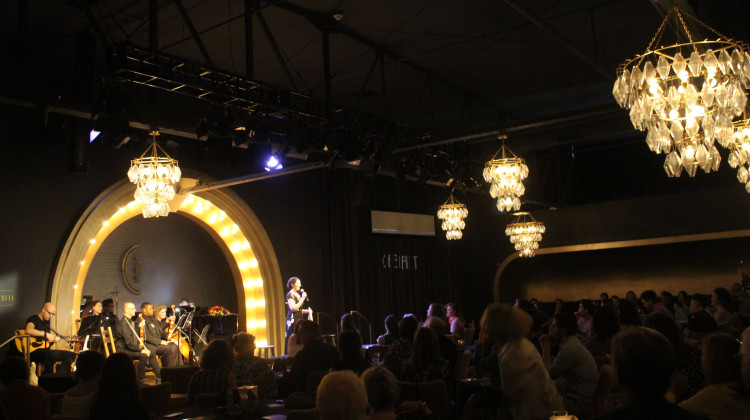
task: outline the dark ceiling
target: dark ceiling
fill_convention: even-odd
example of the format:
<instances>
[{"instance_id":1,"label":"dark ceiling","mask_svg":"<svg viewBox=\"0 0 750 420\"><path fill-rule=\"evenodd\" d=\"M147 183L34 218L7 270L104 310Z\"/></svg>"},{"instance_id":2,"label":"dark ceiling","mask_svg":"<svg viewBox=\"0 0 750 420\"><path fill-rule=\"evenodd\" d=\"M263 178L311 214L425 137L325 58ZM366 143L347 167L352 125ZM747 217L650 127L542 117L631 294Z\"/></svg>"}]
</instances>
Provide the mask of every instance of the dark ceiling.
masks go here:
<instances>
[{"instance_id":1,"label":"dark ceiling","mask_svg":"<svg viewBox=\"0 0 750 420\"><path fill-rule=\"evenodd\" d=\"M663 157L648 152L643 133L634 130L625 111L618 107L611 94L618 64L645 50L667 10L675 4L733 39L750 40L745 22L750 15L750 2L722 0L556 0L436 0L384 1L320 0L312 1L208 0L17 0L4 2L0 31L2 43L2 101L85 118L93 114L100 125L111 132L108 145L122 144L123 125L142 129L127 136L142 140L149 125L174 135L173 148L197 135L216 147L229 147L234 155L269 146L303 160L319 159L332 166L338 161L361 159L360 170L442 185L454 178L459 188L487 191L480 176L483 163L499 148L498 135L507 136L506 144L529 163L531 172L527 185L527 204L558 206L724 186L742 187L724 162L720 173L700 174L694 179L668 179L662 169ZM235 135L239 125L254 131L250 138ZM241 167L247 161L233 157L232 164ZM254 171L250 166L237 168L237 173Z\"/></svg>"}]
</instances>

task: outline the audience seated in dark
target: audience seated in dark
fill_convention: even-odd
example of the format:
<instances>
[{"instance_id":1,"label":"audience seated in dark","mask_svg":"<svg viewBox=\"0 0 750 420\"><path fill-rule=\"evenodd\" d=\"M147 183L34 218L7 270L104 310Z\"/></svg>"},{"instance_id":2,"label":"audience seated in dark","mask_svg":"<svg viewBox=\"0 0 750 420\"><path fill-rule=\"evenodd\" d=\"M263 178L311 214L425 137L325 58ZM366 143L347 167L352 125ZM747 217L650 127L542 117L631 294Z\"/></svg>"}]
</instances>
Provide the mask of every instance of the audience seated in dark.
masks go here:
<instances>
[{"instance_id":1,"label":"audience seated in dark","mask_svg":"<svg viewBox=\"0 0 750 420\"><path fill-rule=\"evenodd\" d=\"M705 378L706 386L692 397L679 404L683 408L695 415L705 417L711 420L734 420L747 419L750 414L750 401L742 381L741 362L739 355L740 345L735 338L725 333L715 333L703 339L703 355L701 363Z\"/></svg>"},{"instance_id":2,"label":"audience seated in dark","mask_svg":"<svg viewBox=\"0 0 750 420\"><path fill-rule=\"evenodd\" d=\"M197 394L217 394L216 400L211 405L219 406L228 404L233 402L233 393L237 386L237 380L235 375L232 370L234 359L234 355L232 350L226 341L219 339L215 339L210 341L207 347L206 347L200 360L200 365L201 369L193 374L188 385L188 404L195 405Z\"/></svg>"},{"instance_id":3,"label":"audience seated in dark","mask_svg":"<svg viewBox=\"0 0 750 420\"><path fill-rule=\"evenodd\" d=\"M356 328L354 316L350 313L345 313L340 320L340 334L346 332L354 332L360 335L361 339L361 332Z\"/></svg>"},{"instance_id":4,"label":"audience seated in dark","mask_svg":"<svg viewBox=\"0 0 750 420\"><path fill-rule=\"evenodd\" d=\"M725 288L721 287L714 289L711 298L711 305L713 308L713 316L717 324L718 331L727 332L733 334L737 334L734 329L732 311L733 310L732 305L730 292Z\"/></svg>"},{"instance_id":5,"label":"audience seated in dark","mask_svg":"<svg viewBox=\"0 0 750 420\"><path fill-rule=\"evenodd\" d=\"M655 314L647 318L645 326L661 333L672 345L676 353L676 368L674 385L670 391L674 394L674 401L678 402L691 397L704 386L704 378L700 364L701 356L700 349L696 346L691 345L686 342L680 332L679 327L672 318L667 315L661 314Z\"/></svg>"},{"instance_id":6,"label":"audience seated in dark","mask_svg":"<svg viewBox=\"0 0 750 420\"><path fill-rule=\"evenodd\" d=\"M446 328L448 333L453 334L457 340L464 340L465 326L463 320L459 316L459 309L456 303L450 302L446 304L446 316L448 323Z\"/></svg>"},{"instance_id":7,"label":"audience seated in dark","mask_svg":"<svg viewBox=\"0 0 750 420\"><path fill-rule=\"evenodd\" d=\"M451 369L455 366L457 355L457 349L455 341L445 336L450 334L446 327L446 325L440 318L432 317L426 321L426 327L432 330L435 334L437 338L439 347L443 358L447 360Z\"/></svg>"},{"instance_id":8,"label":"audience seated in dark","mask_svg":"<svg viewBox=\"0 0 750 420\"><path fill-rule=\"evenodd\" d=\"M676 354L671 344L662 334L652 329L641 327L630 327L615 335L612 344L612 352L614 367L614 373L621 388L627 395L621 407L603 418L614 420L665 419L680 420L693 418L687 411L668 402L664 396L669 387L675 367Z\"/></svg>"},{"instance_id":9,"label":"audience seated in dark","mask_svg":"<svg viewBox=\"0 0 750 420\"><path fill-rule=\"evenodd\" d=\"M264 360L259 357L254 356L255 346L255 336L244 332L236 333L232 338L232 343L235 354L232 369L238 386L254 385L258 386L259 398L269 398L273 385L274 376L268 364Z\"/></svg>"},{"instance_id":10,"label":"audience seated in dark","mask_svg":"<svg viewBox=\"0 0 750 420\"><path fill-rule=\"evenodd\" d=\"M607 305L596 309L593 314L592 337L586 344L586 348L590 351L593 356L604 356L610 353L612 337L620 331L620 327L614 306Z\"/></svg>"},{"instance_id":11,"label":"audience seated in dark","mask_svg":"<svg viewBox=\"0 0 750 420\"><path fill-rule=\"evenodd\" d=\"M394 315L389 315L385 318L385 322L386 333L382 335L377 338L377 345L390 345L398 340L398 321Z\"/></svg>"},{"instance_id":12,"label":"audience seated in dark","mask_svg":"<svg viewBox=\"0 0 750 420\"><path fill-rule=\"evenodd\" d=\"M554 316L552 324L549 330L549 335L539 337L543 350L542 357L549 370L550 377L554 380L560 378L565 381L563 397L565 407L568 412L579 417L589 417L593 400L596 393L599 377L598 369L593 357L576 336L577 324L575 317L571 314L563 312ZM559 350L554 360L551 354L551 344L553 340L559 343Z\"/></svg>"},{"instance_id":13,"label":"audience seated in dark","mask_svg":"<svg viewBox=\"0 0 750 420\"><path fill-rule=\"evenodd\" d=\"M387 369L381 366L376 366L369 369L363 373L362 378L366 391L369 405L371 413L366 420L386 420L405 419L424 418L431 414L429 408L417 401L404 401L396 410L396 404L399 397L399 387L396 377Z\"/></svg>"},{"instance_id":14,"label":"audience seated in dark","mask_svg":"<svg viewBox=\"0 0 750 420\"><path fill-rule=\"evenodd\" d=\"M662 303L656 294L656 292L652 290L647 290L641 293L641 300L643 307L644 311L646 315L651 316L657 314L661 314L669 316L675 318L671 311Z\"/></svg>"},{"instance_id":15,"label":"audience seated in dark","mask_svg":"<svg viewBox=\"0 0 750 420\"><path fill-rule=\"evenodd\" d=\"M85 420L89 418L89 412L95 400L102 368L105 361L105 356L101 353L91 350L80 352L76 361L76 370L74 375L78 383L67 391L66 391L62 400L61 414L66 417L73 417Z\"/></svg>"},{"instance_id":16,"label":"audience seated in dark","mask_svg":"<svg viewBox=\"0 0 750 420\"><path fill-rule=\"evenodd\" d=\"M390 370L396 377L400 376L402 367L405 360L411 356L414 336L418 328L418 323L415 317L405 315L399 323L399 340L390 346L384 358L384 366Z\"/></svg>"},{"instance_id":17,"label":"audience seated in dark","mask_svg":"<svg viewBox=\"0 0 750 420\"><path fill-rule=\"evenodd\" d=\"M428 308L427 313L426 320L428 320L432 317L437 317L444 321L447 326L448 322L443 306L439 303L431 303ZM427 327L426 322L423 326Z\"/></svg>"},{"instance_id":18,"label":"audience seated in dark","mask_svg":"<svg viewBox=\"0 0 750 420\"><path fill-rule=\"evenodd\" d=\"M642 322L638 312L638 306L634 304L631 300L621 300L619 307L619 321L621 330L625 329L631 326L638 326L642 325Z\"/></svg>"},{"instance_id":19,"label":"audience seated in dark","mask_svg":"<svg viewBox=\"0 0 750 420\"><path fill-rule=\"evenodd\" d=\"M297 319L299 320L295 320L291 328L292 332L288 339L287 344L287 356L293 357L302 349L302 345L298 342L299 334L299 327L301 323L302 319Z\"/></svg>"},{"instance_id":20,"label":"audience seated in dark","mask_svg":"<svg viewBox=\"0 0 750 420\"><path fill-rule=\"evenodd\" d=\"M708 305L709 299L706 295L694 294L690 301L688 321L684 332L685 338L699 343L705 336L717 330L717 325L715 320L712 315L708 313L705 309Z\"/></svg>"},{"instance_id":21,"label":"audience seated in dark","mask_svg":"<svg viewBox=\"0 0 750 420\"><path fill-rule=\"evenodd\" d=\"M306 390L308 372L326 370L334 367L340 356L339 351L334 347L322 341L321 336L320 327L315 323L311 321L303 321L300 327L300 331L299 342L303 345L303 349L298 352L291 369L289 379L289 383L283 387L280 384L280 391L285 387L293 391L302 391Z\"/></svg>"},{"instance_id":22,"label":"audience seated in dark","mask_svg":"<svg viewBox=\"0 0 750 420\"><path fill-rule=\"evenodd\" d=\"M338 349L340 353L340 357L335 366L336 370L350 370L359 375L369 366L364 359L363 355L361 337L355 332L347 331L340 334L338 345Z\"/></svg>"},{"instance_id":23,"label":"audience seated in dark","mask_svg":"<svg viewBox=\"0 0 750 420\"><path fill-rule=\"evenodd\" d=\"M316 403L317 408L320 413L320 420L362 420L366 418L368 406L367 396L363 382L351 371L346 370L327 374L322 380L318 388Z\"/></svg>"},{"instance_id":24,"label":"audience seated in dark","mask_svg":"<svg viewBox=\"0 0 750 420\"><path fill-rule=\"evenodd\" d=\"M592 315L594 307L593 302L587 299L579 301L579 306L575 316L577 320L577 327L578 329L576 335L583 344L590 340L592 333L593 317Z\"/></svg>"},{"instance_id":25,"label":"audience seated in dark","mask_svg":"<svg viewBox=\"0 0 750 420\"><path fill-rule=\"evenodd\" d=\"M149 419L146 408L140 400L140 395L136 373L132 360L128 355L121 353L114 353L107 358L103 365L97 393L94 403L89 413L89 418L93 420L100 419L104 420L113 419L132 420Z\"/></svg>"},{"instance_id":26,"label":"audience seated in dark","mask_svg":"<svg viewBox=\"0 0 750 420\"><path fill-rule=\"evenodd\" d=\"M746 392L750 395L750 326L743 331L741 338L741 346L740 350L741 366L741 374L743 383L745 386Z\"/></svg>"},{"instance_id":27,"label":"audience seated in dark","mask_svg":"<svg viewBox=\"0 0 750 420\"><path fill-rule=\"evenodd\" d=\"M401 372L400 380L422 382L436 379L447 380L450 376L450 369L447 361L442 357L436 334L431 329L422 327L418 329L414 339L411 358L405 360Z\"/></svg>"},{"instance_id":28,"label":"audience seated in dark","mask_svg":"<svg viewBox=\"0 0 750 420\"><path fill-rule=\"evenodd\" d=\"M4 408L9 420L41 420L50 418L50 395L46 390L29 384L29 369L24 359L17 357L7 357L0 364L0 383L3 387L0 391L0 402Z\"/></svg>"},{"instance_id":29,"label":"audience seated in dark","mask_svg":"<svg viewBox=\"0 0 750 420\"><path fill-rule=\"evenodd\" d=\"M539 353L530 341L524 337L530 332L532 320L528 314L507 304L492 304L487 307L481 320L480 343L491 341L498 347L498 360L504 401L510 414L514 419L547 420L553 411L564 409L562 400L553 383Z\"/></svg>"}]
</instances>

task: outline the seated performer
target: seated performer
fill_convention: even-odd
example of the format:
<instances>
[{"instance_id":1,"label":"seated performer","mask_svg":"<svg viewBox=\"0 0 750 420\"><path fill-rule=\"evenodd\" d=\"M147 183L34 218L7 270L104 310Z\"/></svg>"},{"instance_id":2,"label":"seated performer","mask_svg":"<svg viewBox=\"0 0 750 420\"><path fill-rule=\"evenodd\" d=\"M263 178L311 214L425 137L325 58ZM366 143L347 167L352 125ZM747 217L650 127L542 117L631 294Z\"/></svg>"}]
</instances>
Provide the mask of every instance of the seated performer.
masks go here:
<instances>
[{"instance_id":1,"label":"seated performer","mask_svg":"<svg viewBox=\"0 0 750 420\"><path fill-rule=\"evenodd\" d=\"M122 353L140 361L137 366L138 378L142 381L145 377L146 362L150 361L153 366L158 366L156 355L147 348L140 346L142 345L137 328L140 328L140 325L135 326L131 319L135 314L135 305L131 302L125 302L123 305L123 315L117 319L116 347L118 353ZM160 376L157 376L157 381L160 382Z\"/></svg>"},{"instance_id":2,"label":"seated performer","mask_svg":"<svg viewBox=\"0 0 750 420\"><path fill-rule=\"evenodd\" d=\"M50 328L50 321L52 317L56 315L56 306L50 302L46 302L38 314L30 316L26 321L25 327L26 333L32 337L30 341L30 359L38 365L43 363L45 373L52 375L55 362L62 361L62 372L70 373L71 364L75 358L75 353L63 350L53 350L50 348L52 344L58 342L61 338Z\"/></svg>"},{"instance_id":3,"label":"seated performer","mask_svg":"<svg viewBox=\"0 0 750 420\"><path fill-rule=\"evenodd\" d=\"M177 366L179 359L179 347L173 342L169 342L166 330L170 324L166 320L166 307L163 305L158 305L155 310L152 304L145 302L142 306L142 312L144 316L145 324L145 345L151 352L161 356L162 366L169 367ZM160 378L160 367L152 365L156 376Z\"/></svg>"},{"instance_id":4,"label":"seated performer","mask_svg":"<svg viewBox=\"0 0 750 420\"><path fill-rule=\"evenodd\" d=\"M103 349L100 332L100 328L102 325L102 303L98 301L93 301L88 309L83 312L84 317L81 320L80 326L77 333L78 337L88 337L87 348L90 349L103 352Z\"/></svg>"}]
</instances>

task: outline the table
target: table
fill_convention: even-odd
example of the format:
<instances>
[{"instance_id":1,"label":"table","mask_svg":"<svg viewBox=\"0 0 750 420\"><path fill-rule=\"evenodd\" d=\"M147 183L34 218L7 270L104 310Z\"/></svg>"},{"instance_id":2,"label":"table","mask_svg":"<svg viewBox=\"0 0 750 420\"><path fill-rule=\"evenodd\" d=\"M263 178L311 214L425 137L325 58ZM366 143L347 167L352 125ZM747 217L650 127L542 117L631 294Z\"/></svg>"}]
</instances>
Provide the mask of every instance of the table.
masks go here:
<instances>
[{"instance_id":1,"label":"table","mask_svg":"<svg viewBox=\"0 0 750 420\"><path fill-rule=\"evenodd\" d=\"M201 418L203 419L226 420L230 419L234 420L245 419L252 420L261 419L266 416L279 415L285 415L289 412L283 405L283 401L269 400L261 400L259 408L255 411L251 413L247 413L243 412L238 405L214 408L195 406L185 407L176 411L171 411L157 418L167 420L181 420ZM171 417L174 413L181 413Z\"/></svg>"},{"instance_id":2,"label":"table","mask_svg":"<svg viewBox=\"0 0 750 420\"><path fill-rule=\"evenodd\" d=\"M269 351L270 349L271 357L275 357L275 346L273 345L266 345L262 346L258 345L260 346L256 346L257 352L257 356L260 357L262 352L264 353L263 357L267 359L269 358Z\"/></svg>"}]
</instances>

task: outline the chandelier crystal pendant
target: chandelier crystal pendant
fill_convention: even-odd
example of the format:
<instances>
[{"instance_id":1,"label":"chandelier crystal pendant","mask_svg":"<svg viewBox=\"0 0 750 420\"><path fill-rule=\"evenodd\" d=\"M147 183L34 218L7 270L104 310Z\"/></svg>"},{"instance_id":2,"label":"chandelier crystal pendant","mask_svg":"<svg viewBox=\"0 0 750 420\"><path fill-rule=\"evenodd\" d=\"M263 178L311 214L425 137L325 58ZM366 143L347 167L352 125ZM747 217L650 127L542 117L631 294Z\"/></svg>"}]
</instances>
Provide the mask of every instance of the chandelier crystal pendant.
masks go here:
<instances>
[{"instance_id":1,"label":"chandelier crystal pendant","mask_svg":"<svg viewBox=\"0 0 750 420\"><path fill-rule=\"evenodd\" d=\"M673 7L667 14L645 52L627 61L618 68L618 76L613 89L613 95L622 108L629 109L631 122L637 130L647 130L646 143L653 152L666 154L664 168L669 177L678 177L684 168L689 176L694 177L699 166L705 172L718 170L721 159L714 142L730 149L734 129L732 120L744 110L747 99L746 89L750 84L750 57L745 44L725 37L696 18ZM688 42L655 48L664 33L670 19L674 19L678 39L687 39ZM694 41L694 36L683 19L684 15L716 36L715 40Z\"/></svg>"},{"instance_id":2,"label":"chandelier crystal pendant","mask_svg":"<svg viewBox=\"0 0 750 420\"><path fill-rule=\"evenodd\" d=\"M748 169L750 168L750 119L745 119L735 122L734 127L735 127L730 148L730 153L727 160L731 168L738 168L737 175L738 181L745 185L746 192L750 193L750 173Z\"/></svg>"},{"instance_id":3,"label":"chandelier crystal pendant","mask_svg":"<svg viewBox=\"0 0 750 420\"><path fill-rule=\"evenodd\" d=\"M465 227L464 219L467 217L468 213L467 207L463 204L457 201L451 192L451 194L444 204L440 206L437 215L440 220L442 220L442 228L446 233L446 238L449 240L457 240L462 238L462 231Z\"/></svg>"},{"instance_id":4,"label":"chandelier crystal pendant","mask_svg":"<svg viewBox=\"0 0 750 420\"><path fill-rule=\"evenodd\" d=\"M490 183L490 196L497 199L497 207L499 211L504 212L520 209L521 202L520 198L525 192L525 188L522 181L527 178L529 171L523 159L516 156L503 142L501 149L497 151L491 159L485 163L485 167L483 171L483 176L486 182Z\"/></svg>"},{"instance_id":5,"label":"chandelier crystal pendant","mask_svg":"<svg viewBox=\"0 0 750 420\"><path fill-rule=\"evenodd\" d=\"M170 210L168 203L175 195L174 185L180 180L181 171L178 165L178 161L170 157L156 142L156 138L159 134L157 130L148 134L152 136L153 142L139 158L131 160L131 166L127 174L130 181L136 185L134 196L136 202L142 204L142 213L145 218L167 216ZM159 156L159 152L164 155Z\"/></svg>"},{"instance_id":6,"label":"chandelier crystal pendant","mask_svg":"<svg viewBox=\"0 0 750 420\"><path fill-rule=\"evenodd\" d=\"M530 213L526 212L514 213L515 218L514 222L506 226L505 234L509 237L511 242L519 253L519 256L527 258L534 256L536 251L539 247L539 243L542 239L542 235L546 230L545 225L541 222L536 221Z\"/></svg>"}]
</instances>

